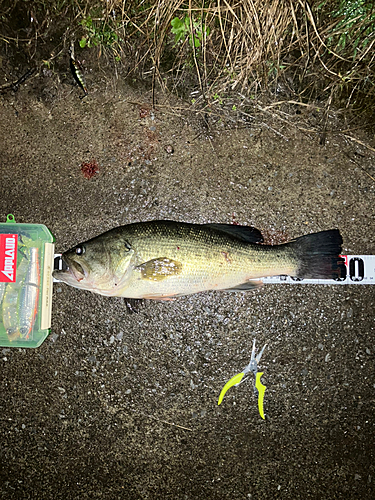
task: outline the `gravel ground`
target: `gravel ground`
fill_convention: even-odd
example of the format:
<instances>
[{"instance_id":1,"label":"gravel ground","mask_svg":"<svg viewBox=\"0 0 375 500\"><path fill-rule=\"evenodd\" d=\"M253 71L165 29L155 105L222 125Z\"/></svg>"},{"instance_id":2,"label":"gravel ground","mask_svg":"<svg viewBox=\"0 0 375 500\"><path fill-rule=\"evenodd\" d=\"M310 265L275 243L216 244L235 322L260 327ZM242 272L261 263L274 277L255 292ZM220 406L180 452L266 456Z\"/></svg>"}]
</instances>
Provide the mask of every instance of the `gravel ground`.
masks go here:
<instances>
[{"instance_id":1,"label":"gravel ground","mask_svg":"<svg viewBox=\"0 0 375 500\"><path fill-rule=\"evenodd\" d=\"M3 499L208 499L371 499L375 497L374 378L374 290L373 286L268 285L248 294L205 293L178 299L170 303L146 302L137 314L128 314L123 299L102 297L58 283L54 285L51 335L37 350L0 348L0 492ZM326 229L339 227L344 239L343 253L374 254L374 181L362 169L374 176L374 155L359 143L331 136L323 147L315 136L272 123L279 135L264 125L235 128L224 120L212 127L209 138L198 119L181 114L179 100L168 104L161 95L154 116L149 110L150 93L121 85L114 87L99 83L90 97L80 101L78 88L63 84L57 89L44 78L35 78L15 93L0 98L0 214L14 213L17 222L44 223L56 237L56 251L61 251L113 227L142 220L169 219L198 223L215 222L248 224L259 228L271 243ZM268 342L260 364L265 386L265 420L260 419L251 381L229 391L219 407L216 402L223 384L249 362L254 337L259 348ZM83 177L80 165L94 158L101 171L89 181ZM371 140L357 132L360 140Z\"/></svg>"}]
</instances>

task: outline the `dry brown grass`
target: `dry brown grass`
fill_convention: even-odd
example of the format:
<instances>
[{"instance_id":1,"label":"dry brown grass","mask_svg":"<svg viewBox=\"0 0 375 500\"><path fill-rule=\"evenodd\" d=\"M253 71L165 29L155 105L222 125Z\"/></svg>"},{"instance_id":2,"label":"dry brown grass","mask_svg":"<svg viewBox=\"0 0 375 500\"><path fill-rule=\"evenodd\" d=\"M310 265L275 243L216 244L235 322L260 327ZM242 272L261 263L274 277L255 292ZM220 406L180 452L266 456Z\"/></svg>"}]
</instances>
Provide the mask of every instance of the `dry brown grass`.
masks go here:
<instances>
[{"instance_id":1,"label":"dry brown grass","mask_svg":"<svg viewBox=\"0 0 375 500\"><path fill-rule=\"evenodd\" d=\"M37 17L38 22L22 31L23 36L12 37L11 23L3 22L1 39L7 44L14 42L19 46L23 42L32 57L37 56L29 48L47 37L53 28L53 19L66 19L67 28L63 36L85 36L85 28L78 22L92 17L94 31L89 36L97 38L98 57L104 53L113 55L117 62L121 61L130 75L139 75L151 81L154 89L158 82L162 88L188 94L195 90L194 99L206 104L238 94L253 98L260 95L273 95L276 100L292 101L304 104L317 101L328 109L332 106L364 110L375 101L374 71L375 43L374 15L371 9L353 24L344 24L342 17L332 16L342 0L327 0L322 7L322 1L286 0L60 0L43 0L26 2L22 5L27 15ZM186 32L176 44L170 21L176 17L187 21ZM16 10L18 3L3 1L0 11L9 18ZM191 40L198 34L200 43L197 47ZM110 42L104 36L116 33L116 40L110 37ZM347 32L344 48L341 41Z\"/></svg>"},{"instance_id":2,"label":"dry brown grass","mask_svg":"<svg viewBox=\"0 0 375 500\"><path fill-rule=\"evenodd\" d=\"M144 10L139 8L146 3L139 1L113 0L108 9L119 13L122 22L123 39L134 57L135 67L145 72L152 70L153 80L157 79L162 87L176 88L191 87L191 70L195 71L197 88L205 101L215 95L223 96L233 91L251 95L267 92L305 102L318 99L330 106L366 108L366 102L373 102L375 98L374 76L375 42L375 33L367 34L366 29L373 21L372 14L360 19L351 27L342 23L342 17L331 17L330 12L337 8L341 0L328 0L323 7L317 8L321 1L285 0L168 0L150 0ZM191 31L199 24L202 35L201 47L195 48L189 41L189 37L175 45L170 23L174 17L189 18ZM344 51L332 41L346 31L350 31Z\"/></svg>"}]
</instances>

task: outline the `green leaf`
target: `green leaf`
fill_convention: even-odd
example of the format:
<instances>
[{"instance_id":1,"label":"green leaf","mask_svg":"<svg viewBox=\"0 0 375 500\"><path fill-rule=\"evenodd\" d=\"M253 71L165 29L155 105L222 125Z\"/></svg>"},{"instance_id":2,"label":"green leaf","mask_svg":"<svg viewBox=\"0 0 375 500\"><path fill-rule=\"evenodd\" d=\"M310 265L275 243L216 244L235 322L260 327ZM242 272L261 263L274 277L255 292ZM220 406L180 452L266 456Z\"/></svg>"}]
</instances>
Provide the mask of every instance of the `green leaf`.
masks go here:
<instances>
[{"instance_id":1,"label":"green leaf","mask_svg":"<svg viewBox=\"0 0 375 500\"><path fill-rule=\"evenodd\" d=\"M171 31L175 34L179 33L183 27L183 22L177 17L173 19L172 19L171 23L172 27Z\"/></svg>"},{"instance_id":2,"label":"green leaf","mask_svg":"<svg viewBox=\"0 0 375 500\"><path fill-rule=\"evenodd\" d=\"M87 43L87 39L84 37L83 36L79 42L80 47L83 48L85 47Z\"/></svg>"},{"instance_id":3,"label":"green leaf","mask_svg":"<svg viewBox=\"0 0 375 500\"><path fill-rule=\"evenodd\" d=\"M81 25L87 28L91 28L93 23L92 20L92 19L90 16L85 19L84 19L81 21L80 22Z\"/></svg>"}]
</instances>

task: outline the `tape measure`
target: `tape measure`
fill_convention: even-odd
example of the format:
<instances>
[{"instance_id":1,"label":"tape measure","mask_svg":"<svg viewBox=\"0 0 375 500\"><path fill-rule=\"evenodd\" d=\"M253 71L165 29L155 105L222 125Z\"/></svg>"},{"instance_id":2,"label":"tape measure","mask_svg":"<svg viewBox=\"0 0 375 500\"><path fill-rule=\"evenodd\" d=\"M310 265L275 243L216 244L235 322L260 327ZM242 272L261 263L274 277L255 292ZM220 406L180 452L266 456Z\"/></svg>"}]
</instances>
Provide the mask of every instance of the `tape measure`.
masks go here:
<instances>
[{"instance_id":1,"label":"tape measure","mask_svg":"<svg viewBox=\"0 0 375 500\"><path fill-rule=\"evenodd\" d=\"M364 285L375 284L375 255L341 255L345 262L339 263L341 278L329 279L303 279L290 277L285 275L262 278L263 284L280 284L284 283L289 284L313 284L336 285L361 284Z\"/></svg>"},{"instance_id":2,"label":"tape measure","mask_svg":"<svg viewBox=\"0 0 375 500\"><path fill-rule=\"evenodd\" d=\"M261 278L264 284L310 284L337 285L360 284L364 285L375 284L375 255L340 255L345 260L339 264L340 268L340 278L330 279L307 279L295 278L285 275L276 276ZM62 254L54 254L54 269L59 270L63 269ZM57 282L60 280L54 278L52 281Z\"/></svg>"}]
</instances>

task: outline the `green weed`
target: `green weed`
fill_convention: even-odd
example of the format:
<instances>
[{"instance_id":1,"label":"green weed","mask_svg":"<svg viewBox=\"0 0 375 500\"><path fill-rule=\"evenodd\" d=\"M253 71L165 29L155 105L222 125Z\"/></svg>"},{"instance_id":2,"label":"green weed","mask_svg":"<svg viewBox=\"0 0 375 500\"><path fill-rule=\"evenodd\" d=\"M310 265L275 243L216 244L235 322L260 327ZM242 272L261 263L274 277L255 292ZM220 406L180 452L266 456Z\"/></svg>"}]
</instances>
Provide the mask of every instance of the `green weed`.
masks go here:
<instances>
[{"instance_id":1,"label":"green weed","mask_svg":"<svg viewBox=\"0 0 375 500\"><path fill-rule=\"evenodd\" d=\"M188 36L189 38L189 43L191 47L200 48L202 40L204 35L208 36L210 32L209 27L203 24L200 19L196 20L193 17L192 22L192 31L191 33L190 17L187 14L182 20L176 16L171 22L171 31L175 36L175 44L185 41Z\"/></svg>"},{"instance_id":2,"label":"green weed","mask_svg":"<svg viewBox=\"0 0 375 500\"><path fill-rule=\"evenodd\" d=\"M79 43L82 49L86 46L90 48L96 46L110 47L117 42L119 42L119 38L113 27L106 21L100 20L93 20L91 16L89 16L78 23L85 29L86 33L81 39Z\"/></svg>"},{"instance_id":3,"label":"green weed","mask_svg":"<svg viewBox=\"0 0 375 500\"><path fill-rule=\"evenodd\" d=\"M345 49L352 52L351 56L354 60L357 54L358 50L364 50L370 42L371 38L375 30L375 11L373 3L366 0L341 0L337 8L331 12L331 18L338 20L328 37L328 47L340 53L344 53ZM324 8L327 2L325 1L319 5L318 9ZM346 57L349 57L349 54L345 53Z\"/></svg>"},{"instance_id":4,"label":"green weed","mask_svg":"<svg viewBox=\"0 0 375 500\"><path fill-rule=\"evenodd\" d=\"M223 104L223 100L220 96L220 95L216 93L213 95L213 99L218 101L221 106Z\"/></svg>"},{"instance_id":5,"label":"green weed","mask_svg":"<svg viewBox=\"0 0 375 500\"><path fill-rule=\"evenodd\" d=\"M266 64L268 67L268 78L276 77L284 70L286 66L276 62L272 61L267 61Z\"/></svg>"}]
</instances>

